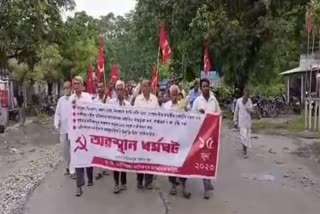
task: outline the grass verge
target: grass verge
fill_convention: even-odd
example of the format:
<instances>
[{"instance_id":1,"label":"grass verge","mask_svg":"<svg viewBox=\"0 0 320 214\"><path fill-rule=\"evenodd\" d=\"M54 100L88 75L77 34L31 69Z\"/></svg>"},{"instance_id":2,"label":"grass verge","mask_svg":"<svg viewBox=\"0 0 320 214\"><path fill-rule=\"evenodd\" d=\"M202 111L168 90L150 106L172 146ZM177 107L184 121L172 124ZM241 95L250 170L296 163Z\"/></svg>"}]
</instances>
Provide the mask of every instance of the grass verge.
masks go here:
<instances>
[{"instance_id":1,"label":"grass verge","mask_svg":"<svg viewBox=\"0 0 320 214\"><path fill-rule=\"evenodd\" d=\"M252 127L252 131L255 133L267 134L280 135L288 135L311 139L320 137L320 133L307 131L305 129L304 119L303 115L298 117L281 123L277 122L274 122L267 120L254 121Z\"/></svg>"}]
</instances>

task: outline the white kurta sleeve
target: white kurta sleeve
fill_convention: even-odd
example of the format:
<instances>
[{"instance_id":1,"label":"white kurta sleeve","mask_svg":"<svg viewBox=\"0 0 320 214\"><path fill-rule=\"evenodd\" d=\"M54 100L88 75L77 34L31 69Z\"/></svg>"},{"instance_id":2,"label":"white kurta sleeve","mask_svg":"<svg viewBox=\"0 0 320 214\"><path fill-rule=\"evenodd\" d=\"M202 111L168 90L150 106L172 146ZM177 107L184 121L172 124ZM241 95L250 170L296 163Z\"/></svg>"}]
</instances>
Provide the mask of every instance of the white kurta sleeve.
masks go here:
<instances>
[{"instance_id":1,"label":"white kurta sleeve","mask_svg":"<svg viewBox=\"0 0 320 214\"><path fill-rule=\"evenodd\" d=\"M247 107L247 111L250 113L254 113L253 104L251 99L249 97Z\"/></svg>"},{"instance_id":2,"label":"white kurta sleeve","mask_svg":"<svg viewBox=\"0 0 320 214\"><path fill-rule=\"evenodd\" d=\"M235 108L233 121L236 123L238 122L239 110L239 100L237 100L236 103L236 107Z\"/></svg>"},{"instance_id":3,"label":"white kurta sleeve","mask_svg":"<svg viewBox=\"0 0 320 214\"><path fill-rule=\"evenodd\" d=\"M60 98L57 104L56 111L55 109L54 123L54 127L57 129L59 129L60 125L61 111L61 100Z\"/></svg>"}]
</instances>

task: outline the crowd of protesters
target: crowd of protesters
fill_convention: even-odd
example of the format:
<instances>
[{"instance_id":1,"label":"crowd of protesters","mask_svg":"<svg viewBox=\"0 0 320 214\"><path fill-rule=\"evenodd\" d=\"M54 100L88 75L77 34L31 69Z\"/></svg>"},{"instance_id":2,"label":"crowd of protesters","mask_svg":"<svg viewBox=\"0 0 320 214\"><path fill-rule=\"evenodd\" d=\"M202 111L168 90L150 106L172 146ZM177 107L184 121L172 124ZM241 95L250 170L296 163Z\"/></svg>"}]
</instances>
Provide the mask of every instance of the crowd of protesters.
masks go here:
<instances>
[{"instance_id":1,"label":"crowd of protesters","mask_svg":"<svg viewBox=\"0 0 320 214\"><path fill-rule=\"evenodd\" d=\"M85 184L85 171L88 179L87 185L92 187L94 174L96 174L96 181L110 174L106 170L98 168L94 169L93 167L83 168L74 168L70 163L70 142L68 138L68 126L69 114L66 113L71 104L80 101L104 103L120 106L129 106L147 108L162 108L167 110L190 111L197 112L202 114L211 113L222 113L219 104L212 90L208 79L195 80L193 84L188 92L184 90L181 83L173 82L169 82L165 88L161 89L159 86L153 87L151 81L140 79L138 83L131 81L125 83L121 80L111 81L107 84L100 82L96 82L96 94L86 94L83 80L79 75L73 78L72 83L68 81L64 83L64 95L59 100L56 110L54 124L56 128L60 130L60 140L63 147L63 152L66 163L66 170L65 175L70 175L72 179L76 179L76 196L81 196L83 192L83 187ZM247 154L247 147L250 147L250 133L251 119L248 115L252 109L252 105L247 90L243 98L240 98L237 103L235 118L235 123L241 126L242 143L245 155ZM183 197L190 198L191 194L187 187L187 178L168 177L171 185L170 194L176 195L178 191L178 187L180 184ZM114 185L113 193L117 194L127 189L127 176L126 172L113 171ZM137 189L144 189L153 190L153 184L154 176L149 174L143 174L137 173ZM210 180L203 179L204 193L204 199L210 199L210 193L214 188Z\"/></svg>"}]
</instances>

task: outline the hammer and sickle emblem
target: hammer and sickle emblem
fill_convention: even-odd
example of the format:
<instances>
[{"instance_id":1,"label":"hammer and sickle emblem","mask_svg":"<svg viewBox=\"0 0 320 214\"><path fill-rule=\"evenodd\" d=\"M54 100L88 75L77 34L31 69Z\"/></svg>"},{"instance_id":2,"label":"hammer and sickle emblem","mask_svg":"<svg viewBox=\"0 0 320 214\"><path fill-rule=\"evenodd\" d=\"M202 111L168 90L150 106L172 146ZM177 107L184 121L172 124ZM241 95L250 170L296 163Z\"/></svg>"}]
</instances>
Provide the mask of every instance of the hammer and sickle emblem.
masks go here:
<instances>
[{"instance_id":1,"label":"hammer and sickle emblem","mask_svg":"<svg viewBox=\"0 0 320 214\"><path fill-rule=\"evenodd\" d=\"M81 136L77 138L79 139L76 140L76 142L78 145L74 150L75 153L77 150L85 150L86 152L88 151L87 146L87 142L85 137L84 136L83 134L82 137ZM83 142L81 138L82 138L83 138L84 142Z\"/></svg>"}]
</instances>

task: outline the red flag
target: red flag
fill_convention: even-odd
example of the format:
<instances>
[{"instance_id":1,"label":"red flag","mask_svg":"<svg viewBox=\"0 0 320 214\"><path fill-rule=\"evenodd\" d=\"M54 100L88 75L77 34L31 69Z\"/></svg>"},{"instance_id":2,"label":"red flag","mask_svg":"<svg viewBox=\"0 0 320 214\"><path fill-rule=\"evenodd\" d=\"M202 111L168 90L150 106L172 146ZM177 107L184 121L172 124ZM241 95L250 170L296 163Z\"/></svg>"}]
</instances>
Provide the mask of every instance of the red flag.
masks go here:
<instances>
[{"instance_id":1,"label":"red flag","mask_svg":"<svg viewBox=\"0 0 320 214\"><path fill-rule=\"evenodd\" d=\"M111 73L111 78L114 82L114 83L118 80L120 79L120 71L117 65L116 64L112 64Z\"/></svg>"},{"instance_id":2,"label":"red flag","mask_svg":"<svg viewBox=\"0 0 320 214\"><path fill-rule=\"evenodd\" d=\"M161 25L160 40L160 46L162 53L162 60L163 64L169 64L171 60L172 56L171 48L169 43L168 41L166 28L164 24Z\"/></svg>"},{"instance_id":3,"label":"red flag","mask_svg":"<svg viewBox=\"0 0 320 214\"><path fill-rule=\"evenodd\" d=\"M154 68L152 82L152 87L154 90L158 87L159 83L159 73L156 65Z\"/></svg>"},{"instance_id":4,"label":"red flag","mask_svg":"<svg viewBox=\"0 0 320 214\"><path fill-rule=\"evenodd\" d=\"M94 73L92 65L90 65L89 70L87 84L87 92L91 94L95 94L96 93L96 89L94 79Z\"/></svg>"},{"instance_id":5,"label":"red flag","mask_svg":"<svg viewBox=\"0 0 320 214\"><path fill-rule=\"evenodd\" d=\"M208 76L209 71L213 70L212 69L212 65L210 59L209 48L207 43L206 45L204 55L204 68L205 76Z\"/></svg>"},{"instance_id":6,"label":"red flag","mask_svg":"<svg viewBox=\"0 0 320 214\"><path fill-rule=\"evenodd\" d=\"M98 71L98 76L97 74L98 82L102 82L104 81L105 69L105 61L104 46L104 42L102 36L100 42L99 54Z\"/></svg>"}]
</instances>

